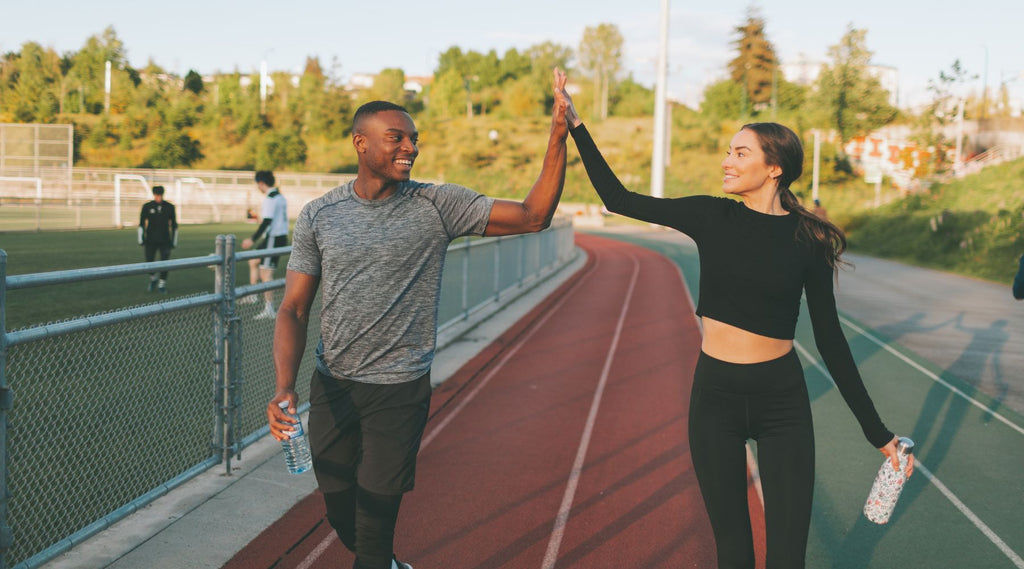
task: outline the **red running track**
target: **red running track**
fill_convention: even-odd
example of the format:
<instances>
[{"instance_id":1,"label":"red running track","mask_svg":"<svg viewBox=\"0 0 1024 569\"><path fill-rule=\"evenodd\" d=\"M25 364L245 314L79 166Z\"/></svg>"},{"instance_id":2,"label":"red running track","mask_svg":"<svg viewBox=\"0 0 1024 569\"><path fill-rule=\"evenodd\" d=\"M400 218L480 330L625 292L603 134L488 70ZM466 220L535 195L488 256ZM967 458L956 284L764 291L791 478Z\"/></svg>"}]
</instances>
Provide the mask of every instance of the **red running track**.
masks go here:
<instances>
[{"instance_id":1,"label":"red running track","mask_svg":"<svg viewBox=\"0 0 1024 569\"><path fill-rule=\"evenodd\" d=\"M431 413L419 458L416 489L404 498L396 536L396 553L418 569L566 569L715 567L714 543L690 461L686 435L687 407L700 336L689 294L675 264L657 253L615 240L579 234L576 243L589 254L585 267L434 391ZM224 569L318 569L351 567L353 556L342 546L325 520L321 496L315 491L229 561ZM763 516L752 485L750 492L759 561L763 567Z\"/></svg>"}]
</instances>

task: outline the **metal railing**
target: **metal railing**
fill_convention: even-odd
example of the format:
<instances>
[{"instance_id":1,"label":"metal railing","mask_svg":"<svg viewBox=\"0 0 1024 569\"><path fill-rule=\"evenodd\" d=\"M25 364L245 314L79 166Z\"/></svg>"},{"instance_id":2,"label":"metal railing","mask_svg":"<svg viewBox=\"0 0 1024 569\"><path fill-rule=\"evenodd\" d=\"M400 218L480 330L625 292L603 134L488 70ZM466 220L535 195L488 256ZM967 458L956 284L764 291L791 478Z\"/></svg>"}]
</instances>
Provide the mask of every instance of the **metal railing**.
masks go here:
<instances>
[{"instance_id":1,"label":"metal railing","mask_svg":"<svg viewBox=\"0 0 1024 569\"><path fill-rule=\"evenodd\" d=\"M235 286L235 263L272 254L289 254L290 247L236 253L234 236L219 236L214 254L185 259L11 276L6 275L7 254L0 249L0 567L34 568L75 546L208 469L222 463L228 476L243 449L268 433L264 412L274 390L272 354L273 319L259 319L264 302L246 303L238 300L271 291L279 303L285 279L252 285ZM451 245L442 279L438 348L570 262L575 255L571 222L560 218L545 232L511 237L471 239ZM215 268L211 292L10 331L6 330L7 291L203 266ZM311 377L314 341L309 341L299 378ZM319 329L319 296L310 319L310 331ZM301 401L308 401L308 381L297 384Z\"/></svg>"}]
</instances>

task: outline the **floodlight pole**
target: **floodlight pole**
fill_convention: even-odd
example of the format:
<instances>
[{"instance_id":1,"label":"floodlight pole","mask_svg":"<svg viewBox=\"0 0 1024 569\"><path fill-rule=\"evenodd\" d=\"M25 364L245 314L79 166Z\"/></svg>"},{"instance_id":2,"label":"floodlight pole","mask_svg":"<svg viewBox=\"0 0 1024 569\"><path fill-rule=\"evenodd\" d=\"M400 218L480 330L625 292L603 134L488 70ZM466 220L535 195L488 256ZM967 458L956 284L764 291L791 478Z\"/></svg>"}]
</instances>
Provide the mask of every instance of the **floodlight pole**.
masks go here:
<instances>
[{"instance_id":1,"label":"floodlight pole","mask_svg":"<svg viewBox=\"0 0 1024 569\"><path fill-rule=\"evenodd\" d=\"M659 44L659 50L657 60L657 76L655 92L654 127L652 161L651 188L651 195L655 197L663 197L666 159L667 154L666 149L667 130L666 111L667 57L669 12L669 0L661 0Z\"/></svg>"}]
</instances>

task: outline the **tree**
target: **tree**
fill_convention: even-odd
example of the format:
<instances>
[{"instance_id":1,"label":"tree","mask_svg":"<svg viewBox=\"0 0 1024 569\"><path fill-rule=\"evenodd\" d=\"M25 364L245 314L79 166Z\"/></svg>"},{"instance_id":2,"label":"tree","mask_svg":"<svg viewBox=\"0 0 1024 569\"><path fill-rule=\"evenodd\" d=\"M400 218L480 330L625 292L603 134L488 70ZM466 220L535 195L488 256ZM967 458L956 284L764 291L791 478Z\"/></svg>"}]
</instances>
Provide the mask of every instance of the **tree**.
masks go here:
<instances>
[{"instance_id":1,"label":"tree","mask_svg":"<svg viewBox=\"0 0 1024 569\"><path fill-rule=\"evenodd\" d=\"M428 109L432 116L443 119L451 118L464 112L465 106L464 80L457 69L450 69L436 76L430 87L428 93Z\"/></svg>"},{"instance_id":2,"label":"tree","mask_svg":"<svg viewBox=\"0 0 1024 569\"><path fill-rule=\"evenodd\" d=\"M382 70L376 75L372 86L368 91L366 100L384 100L393 102L400 105L403 104L406 98L405 83L405 74L403 70L398 68L387 68Z\"/></svg>"},{"instance_id":3,"label":"tree","mask_svg":"<svg viewBox=\"0 0 1024 569\"><path fill-rule=\"evenodd\" d=\"M172 126L164 126L158 130L151 144L146 163L147 167L163 168L186 167L203 158L200 143L185 132Z\"/></svg>"},{"instance_id":4,"label":"tree","mask_svg":"<svg viewBox=\"0 0 1024 569\"><path fill-rule=\"evenodd\" d=\"M633 80L632 75L616 85L612 95L612 114L619 116L637 117L642 116L652 116L654 109L654 92Z\"/></svg>"},{"instance_id":5,"label":"tree","mask_svg":"<svg viewBox=\"0 0 1024 569\"><path fill-rule=\"evenodd\" d=\"M190 69L183 80L183 90L191 91L193 94L199 95L204 91L204 83L202 77L194 70Z\"/></svg>"},{"instance_id":6,"label":"tree","mask_svg":"<svg viewBox=\"0 0 1024 569\"><path fill-rule=\"evenodd\" d=\"M586 27L578 51L578 56L580 67L591 73L594 83L594 98L595 111L601 119L608 118L608 103L610 84L622 66L622 56L623 38L617 27L613 24L601 24L595 27Z\"/></svg>"},{"instance_id":7,"label":"tree","mask_svg":"<svg viewBox=\"0 0 1024 569\"><path fill-rule=\"evenodd\" d=\"M36 42L26 42L18 54L8 54L0 74L0 84L6 84L6 87L0 87L0 100L3 105L2 109L11 113L17 122L51 122L59 111L60 103L58 96L63 84L63 78L61 72L61 59L52 49L44 48Z\"/></svg>"},{"instance_id":8,"label":"tree","mask_svg":"<svg viewBox=\"0 0 1024 569\"><path fill-rule=\"evenodd\" d=\"M700 107L700 112L706 116L719 120L726 119L734 119L740 117L743 112L743 100L744 94L742 85L730 79L725 79L712 84L705 88L703 95L703 100Z\"/></svg>"},{"instance_id":9,"label":"tree","mask_svg":"<svg viewBox=\"0 0 1024 569\"><path fill-rule=\"evenodd\" d=\"M738 53L736 57L728 63L728 67L731 79L742 87L746 103L744 110L748 111L752 107L759 110L767 106L772 96L773 78L777 71L778 63L774 48L765 35L765 23L755 7L748 8L746 21L734 29L740 36L733 43Z\"/></svg>"},{"instance_id":10,"label":"tree","mask_svg":"<svg viewBox=\"0 0 1024 569\"><path fill-rule=\"evenodd\" d=\"M923 147L941 149L947 148L956 142L947 139L943 134L944 126L951 124L958 118L960 104L964 99L965 85L978 76L970 74L958 59L953 62L948 70L941 70L938 79L929 79L928 89L933 99L916 120L913 138ZM942 168L944 164L945 152L939 151L931 154L929 162L924 168L920 168L923 172L930 173Z\"/></svg>"},{"instance_id":11,"label":"tree","mask_svg":"<svg viewBox=\"0 0 1024 569\"><path fill-rule=\"evenodd\" d=\"M118 37L113 27L108 27L99 35L94 35L87 39L85 45L72 58L68 74L71 83L80 90L86 113L98 114L103 111L105 94L105 63L110 61L115 74L115 89L111 100L112 107L119 108L131 98L126 85L132 83L123 43Z\"/></svg>"},{"instance_id":12,"label":"tree","mask_svg":"<svg viewBox=\"0 0 1024 569\"><path fill-rule=\"evenodd\" d=\"M832 63L824 66L818 78L815 105L825 112L824 122L838 133L842 147L855 136L868 133L889 123L896 117L897 110L888 103L890 94L882 87L878 79L869 72L869 63L872 53L866 46L866 30L857 30L850 25L839 44L830 47L829 52Z\"/></svg>"},{"instance_id":13,"label":"tree","mask_svg":"<svg viewBox=\"0 0 1024 569\"><path fill-rule=\"evenodd\" d=\"M307 154L307 146L300 134L289 129L267 131L259 134L256 138L252 150L255 169L262 170L275 170L290 166L299 167L305 162Z\"/></svg>"}]
</instances>

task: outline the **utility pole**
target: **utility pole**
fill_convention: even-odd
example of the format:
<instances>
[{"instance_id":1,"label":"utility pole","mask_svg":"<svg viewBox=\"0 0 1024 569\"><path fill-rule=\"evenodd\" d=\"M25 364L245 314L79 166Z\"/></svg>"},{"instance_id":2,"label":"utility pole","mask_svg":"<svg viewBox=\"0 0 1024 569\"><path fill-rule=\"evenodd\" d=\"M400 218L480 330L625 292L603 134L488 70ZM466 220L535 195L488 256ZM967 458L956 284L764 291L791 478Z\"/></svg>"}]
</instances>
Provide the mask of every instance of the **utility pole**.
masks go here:
<instances>
[{"instance_id":1,"label":"utility pole","mask_svg":"<svg viewBox=\"0 0 1024 569\"><path fill-rule=\"evenodd\" d=\"M268 69L266 60L262 60L260 66L260 108L261 115L266 115L266 104L268 88Z\"/></svg>"},{"instance_id":2,"label":"utility pole","mask_svg":"<svg viewBox=\"0 0 1024 569\"><path fill-rule=\"evenodd\" d=\"M111 61L107 60L105 63L105 80L104 113L109 115L110 109L111 78Z\"/></svg>"},{"instance_id":3,"label":"utility pole","mask_svg":"<svg viewBox=\"0 0 1024 569\"><path fill-rule=\"evenodd\" d=\"M659 43L659 50L657 60L655 98L651 185L651 195L655 197L663 197L666 157L666 130L667 126L666 115L667 59L669 12L669 0L660 0L661 7Z\"/></svg>"}]
</instances>

